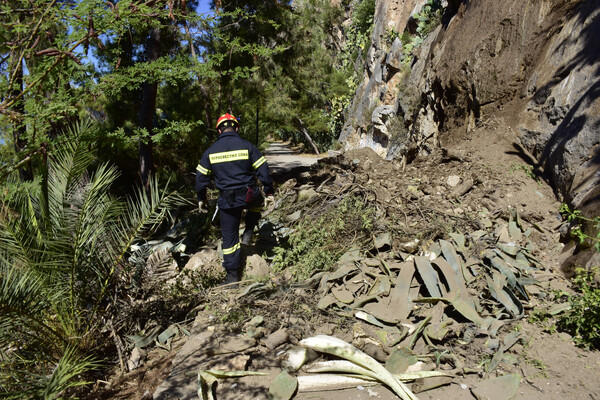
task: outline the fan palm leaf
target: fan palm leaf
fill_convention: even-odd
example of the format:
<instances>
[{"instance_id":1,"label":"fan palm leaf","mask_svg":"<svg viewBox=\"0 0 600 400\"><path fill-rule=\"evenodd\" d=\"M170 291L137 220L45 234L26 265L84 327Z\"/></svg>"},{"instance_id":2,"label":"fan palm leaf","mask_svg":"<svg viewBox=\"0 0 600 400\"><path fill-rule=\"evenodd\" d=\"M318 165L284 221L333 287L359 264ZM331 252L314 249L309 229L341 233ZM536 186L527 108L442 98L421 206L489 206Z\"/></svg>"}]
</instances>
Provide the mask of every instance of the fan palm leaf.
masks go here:
<instances>
[{"instance_id":1,"label":"fan palm leaf","mask_svg":"<svg viewBox=\"0 0 600 400\"><path fill-rule=\"evenodd\" d=\"M0 344L2 371L8 371L5 367L22 372L10 378L4 373L0 374L0 389L6 384L17 392L28 393L50 393L54 396L74 384L71 380L84 370L98 365L87 355L98 345L99 335L94 335L94 330L102 326L103 309L107 307L107 294L116 287L120 272L127 270L124 256L135 239L157 228L173 208L185 202L177 192L159 188L158 182L153 178L148 190L138 189L131 198L124 200L110 194L110 189L119 175L116 168L107 164L98 165L92 170L95 158L84 139L94 127L89 124L82 124L66 134L69 139L64 145L52 152L41 180L37 189L15 195L9 205L11 212L4 212L0 224Z\"/></svg>"}]
</instances>

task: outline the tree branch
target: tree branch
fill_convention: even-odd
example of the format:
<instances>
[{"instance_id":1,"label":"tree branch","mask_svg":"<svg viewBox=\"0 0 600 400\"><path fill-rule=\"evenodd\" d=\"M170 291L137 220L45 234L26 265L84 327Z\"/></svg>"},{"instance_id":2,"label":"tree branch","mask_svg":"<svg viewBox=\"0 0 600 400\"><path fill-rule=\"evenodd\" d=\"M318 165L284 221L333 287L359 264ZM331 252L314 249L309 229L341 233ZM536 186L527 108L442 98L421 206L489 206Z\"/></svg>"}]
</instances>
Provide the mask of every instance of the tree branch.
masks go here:
<instances>
[{"instance_id":1,"label":"tree branch","mask_svg":"<svg viewBox=\"0 0 600 400\"><path fill-rule=\"evenodd\" d=\"M61 52L56 58L53 64L44 71L38 78L31 82L15 97L6 102L0 103L0 110L6 110L10 108L34 87L38 85L65 57L80 45L85 42L86 38L82 39L73 44L73 45L69 50L65 52Z\"/></svg>"},{"instance_id":2,"label":"tree branch","mask_svg":"<svg viewBox=\"0 0 600 400\"><path fill-rule=\"evenodd\" d=\"M54 5L57 0L53 0L48 6L42 15L41 15L39 20L27 40L25 47L20 54L18 63L15 63L15 65L21 65L24 59L25 51L32 41L35 35L37 38L37 33L46 15ZM8 87L12 87L18 75L18 68L12 72L9 82Z\"/></svg>"}]
</instances>

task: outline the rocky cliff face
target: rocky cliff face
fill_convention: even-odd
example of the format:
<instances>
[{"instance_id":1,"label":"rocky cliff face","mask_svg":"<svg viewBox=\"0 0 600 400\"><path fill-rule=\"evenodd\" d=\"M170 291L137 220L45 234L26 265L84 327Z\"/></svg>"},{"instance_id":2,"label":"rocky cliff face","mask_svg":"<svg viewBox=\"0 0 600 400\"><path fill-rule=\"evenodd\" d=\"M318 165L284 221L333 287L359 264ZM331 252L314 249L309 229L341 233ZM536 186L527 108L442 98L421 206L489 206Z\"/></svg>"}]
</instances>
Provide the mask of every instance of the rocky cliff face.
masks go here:
<instances>
[{"instance_id":1,"label":"rocky cliff face","mask_svg":"<svg viewBox=\"0 0 600 400\"><path fill-rule=\"evenodd\" d=\"M414 52L414 57L409 65L404 64L403 46L398 38L389 44L389 28L401 33L410 27L410 16L417 14L426 2L421 0L378 0L376 4L375 25L366 63L364 80L357 90L346 124L340 138L346 149L369 147L388 159L410 156L411 150L425 155L447 142L467 137L472 130L492 119L501 121L514 136L515 150L534 157L540 170L546 173L561 197L578 208L597 213L600 194L600 50L594 39L600 37L600 2L593 0L508 0L500 2L493 0L454 0L444 4L445 10L442 22Z\"/></svg>"}]
</instances>

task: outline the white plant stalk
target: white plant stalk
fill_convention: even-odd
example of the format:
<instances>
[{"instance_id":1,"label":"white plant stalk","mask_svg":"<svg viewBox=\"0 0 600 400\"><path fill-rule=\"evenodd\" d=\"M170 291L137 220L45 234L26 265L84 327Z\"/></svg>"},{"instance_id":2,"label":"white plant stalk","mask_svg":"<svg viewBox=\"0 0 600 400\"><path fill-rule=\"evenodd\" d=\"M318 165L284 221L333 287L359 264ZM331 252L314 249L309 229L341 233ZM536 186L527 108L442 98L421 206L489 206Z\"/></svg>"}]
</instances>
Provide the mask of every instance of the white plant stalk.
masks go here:
<instances>
[{"instance_id":1,"label":"white plant stalk","mask_svg":"<svg viewBox=\"0 0 600 400\"><path fill-rule=\"evenodd\" d=\"M340 339L331 336L323 335L318 335L300 341L300 345L305 346L314 350L334 355L353 362L356 364L373 372L378 380L386 385L395 392L398 396L404 400L418 400L418 398L401 382L388 371L381 364L371 357L350 344Z\"/></svg>"},{"instance_id":2,"label":"white plant stalk","mask_svg":"<svg viewBox=\"0 0 600 400\"><path fill-rule=\"evenodd\" d=\"M356 386L364 386L379 385L379 382L360 378L341 375L327 374L316 374L312 375L298 376L298 392L307 392L324 391L339 390L358 387Z\"/></svg>"},{"instance_id":3,"label":"white plant stalk","mask_svg":"<svg viewBox=\"0 0 600 400\"><path fill-rule=\"evenodd\" d=\"M346 360L333 360L329 361L317 362L309 366L305 371L309 373L323 373L330 372L349 373L359 375L357 378L361 378L365 377L379 379L377 375L371 371ZM394 377L399 380L404 382L409 381L413 381L417 379L446 376L451 376L453 375L440 371L414 371L410 372L405 372L401 374L393 374Z\"/></svg>"}]
</instances>

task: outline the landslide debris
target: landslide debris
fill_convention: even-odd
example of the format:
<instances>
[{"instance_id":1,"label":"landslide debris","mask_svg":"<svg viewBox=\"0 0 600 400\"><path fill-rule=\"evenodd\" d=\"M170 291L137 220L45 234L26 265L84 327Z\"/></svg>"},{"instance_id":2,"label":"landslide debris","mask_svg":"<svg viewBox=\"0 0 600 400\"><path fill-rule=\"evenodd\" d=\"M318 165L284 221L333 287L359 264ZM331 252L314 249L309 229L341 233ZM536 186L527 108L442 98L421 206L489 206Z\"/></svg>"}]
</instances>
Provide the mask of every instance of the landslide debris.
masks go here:
<instances>
[{"instance_id":1,"label":"landslide debris","mask_svg":"<svg viewBox=\"0 0 600 400\"><path fill-rule=\"evenodd\" d=\"M563 305L552 304L554 290L569 290L567 282L556 272L560 221L552 210L552 193L520 168L511 166L503 170L471 160L471 156L442 149L403 168L399 163L383 160L370 149L359 149L323 159L309 171L278 185L275 209L263 217L254 245L243 248L246 260L243 282L236 291L218 286L201 291L205 302L198 307L194 325L172 326L169 331L154 331L155 342L178 352L161 372L167 378L148 386L155 399L197 398L199 385L218 399L267 398L271 384L298 385L303 390L311 390L310 366L288 367L305 339L325 334L344 340L396 374L417 374L427 370L436 375L414 375L406 384L416 394L443 386L461 384L467 376L476 380L470 396L479 396L487 386L501 386L507 380L510 394L521 384L534 385L535 377L544 374L543 365L537 366L525 350L536 337L520 326L533 312L560 312ZM214 271L218 260L218 246L206 246L189 260L185 268L173 269L162 282L182 285L181 271L189 270L193 259L196 276L203 276L202 270ZM315 352L302 358L304 365L319 360L332 360L332 356ZM351 388L358 385L364 377L350 377ZM343 389L349 385L335 381L330 388ZM289 387L275 387L274 392L290 392ZM367 384L369 393L384 393L373 389ZM305 398L300 391L294 397Z\"/></svg>"}]
</instances>

